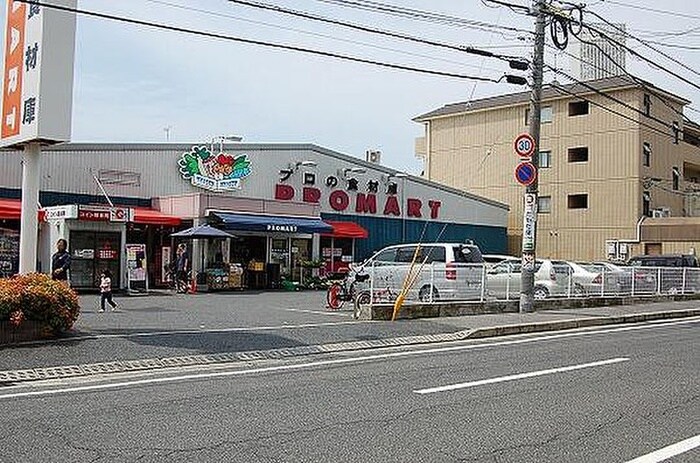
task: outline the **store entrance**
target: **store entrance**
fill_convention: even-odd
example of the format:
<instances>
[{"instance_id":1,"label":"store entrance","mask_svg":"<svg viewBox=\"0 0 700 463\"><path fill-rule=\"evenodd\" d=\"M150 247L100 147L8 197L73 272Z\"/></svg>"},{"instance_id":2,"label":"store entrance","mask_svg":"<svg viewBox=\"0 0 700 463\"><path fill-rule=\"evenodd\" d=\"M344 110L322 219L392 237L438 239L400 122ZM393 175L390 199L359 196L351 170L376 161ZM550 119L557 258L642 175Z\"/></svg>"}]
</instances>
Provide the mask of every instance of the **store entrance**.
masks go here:
<instances>
[{"instance_id":1,"label":"store entrance","mask_svg":"<svg viewBox=\"0 0 700 463\"><path fill-rule=\"evenodd\" d=\"M268 284L265 265L267 258L267 237L263 236L244 236L237 235L238 237L230 243L230 263L240 264L244 271L244 280L247 287L251 289L262 289L267 288Z\"/></svg>"},{"instance_id":2,"label":"store entrance","mask_svg":"<svg viewBox=\"0 0 700 463\"><path fill-rule=\"evenodd\" d=\"M79 289L94 289L99 288L101 272L107 269L112 273L112 288L119 288L121 284L120 258L121 232L72 231L70 235L69 247L71 255L70 282L72 287Z\"/></svg>"}]
</instances>

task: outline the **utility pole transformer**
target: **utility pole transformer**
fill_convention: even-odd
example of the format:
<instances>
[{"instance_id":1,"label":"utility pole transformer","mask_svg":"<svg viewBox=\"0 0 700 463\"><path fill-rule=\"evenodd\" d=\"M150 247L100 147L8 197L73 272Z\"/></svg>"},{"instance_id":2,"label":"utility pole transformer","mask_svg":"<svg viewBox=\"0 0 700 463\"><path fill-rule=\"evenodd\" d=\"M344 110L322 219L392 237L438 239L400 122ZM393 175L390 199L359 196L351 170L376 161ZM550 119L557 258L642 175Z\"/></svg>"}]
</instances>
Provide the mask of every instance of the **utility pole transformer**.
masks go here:
<instances>
[{"instance_id":1,"label":"utility pole transformer","mask_svg":"<svg viewBox=\"0 0 700 463\"><path fill-rule=\"evenodd\" d=\"M520 313L532 312L534 303L534 284L536 252L536 238L538 181L536 177L534 182L526 187L524 198L521 283L521 291L519 309ZM537 171L539 167L541 105L543 77L546 12L546 0L534 0L533 5L533 11L536 15L535 40L534 53L531 68L531 89L529 119L529 132L534 141L534 151L531 161Z\"/></svg>"}]
</instances>

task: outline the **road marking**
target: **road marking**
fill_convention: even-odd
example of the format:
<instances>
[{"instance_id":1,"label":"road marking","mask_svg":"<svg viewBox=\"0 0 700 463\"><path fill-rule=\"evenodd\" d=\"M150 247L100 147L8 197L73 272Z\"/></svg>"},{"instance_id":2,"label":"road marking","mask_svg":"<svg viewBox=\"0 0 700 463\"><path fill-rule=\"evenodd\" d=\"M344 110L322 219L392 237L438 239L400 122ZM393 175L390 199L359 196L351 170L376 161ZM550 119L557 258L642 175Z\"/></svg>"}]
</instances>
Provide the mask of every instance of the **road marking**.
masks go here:
<instances>
[{"instance_id":1,"label":"road marking","mask_svg":"<svg viewBox=\"0 0 700 463\"><path fill-rule=\"evenodd\" d=\"M643 456L637 458L626 463L656 463L664 461L673 457L689 451L700 446L700 435L695 436Z\"/></svg>"},{"instance_id":2,"label":"road marking","mask_svg":"<svg viewBox=\"0 0 700 463\"><path fill-rule=\"evenodd\" d=\"M290 329L309 328L314 328L330 326L337 326L364 323L369 323L372 321L358 321L346 321L315 323L311 323L294 325L281 325L250 327L238 327L214 329L182 330L120 334L81 335L44 341L30 341L14 344L15 346L22 345L27 345L50 344L64 342L72 342L78 340L88 340L118 338L138 338L175 335L209 334L214 333L245 332L286 330Z\"/></svg>"},{"instance_id":3,"label":"road marking","mask_svg":"<svg viewBox=\"0 0 700 463\"><path fill-rule=\"evenodd\" d=\"M342 313L335 311L318 311L306 309L283 308L281 310L285 311L305 313L316 314L322 315L333 316L349 317L352 316L348 313Z\"/></svg>"},{"instance_id":4,"label":"road marking","mask_svg":"<svg viewBox=\"0 0 700 463\"><path fill-rule=\"evenodd\" d=\"M697 319L641 326L634 326L594 331L579 332L495 342L406 351L321 361L244 370L210 373L202 373L144 380L137 380L106 384L49 390L34 391L0 395L0 400L28 397L45 396L76 392L94 391L144 385L170 383L181 381L231 377L264 373L297 370L316 367L360 363L378 360L469 350L483 348L507 346L566 338L657 328L700 322L700 318Z\"/></svg>"},{"instance_id":5,"label":"road marking","mask_svg":"<svg viewBox=\"0 0 700 463\"><path fill-rule=\"evenodd\" d=\"M576 365L537 371L487 379L438 387L415 390L413 392L421 395L449 391L474 387L490 384L500 383L559 373L574 371L589 368L619 363L629 361L629 358L616 358L612 359Z\"/></svg>"}]
</instances>

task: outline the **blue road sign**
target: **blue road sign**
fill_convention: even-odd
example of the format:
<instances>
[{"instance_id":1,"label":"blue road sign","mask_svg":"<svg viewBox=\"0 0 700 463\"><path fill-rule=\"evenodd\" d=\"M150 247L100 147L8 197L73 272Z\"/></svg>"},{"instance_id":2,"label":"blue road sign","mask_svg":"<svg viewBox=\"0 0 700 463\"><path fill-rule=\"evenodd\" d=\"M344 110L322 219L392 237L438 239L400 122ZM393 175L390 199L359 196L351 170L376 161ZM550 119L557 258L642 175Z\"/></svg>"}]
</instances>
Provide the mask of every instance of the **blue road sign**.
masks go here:
<instances>
[{"instance_id":1,"label":"blue road sign","mask_svg":"<svg viewBox=\"0 0 700 463\"><path fill-rule=\"evenodd\" d=\"M521 185L526 186L530 185L536 181L537 175L537 171L534 165L530 162L522 162L516 167L515 172L515 178Z\"/></svg>"}]
</instances>

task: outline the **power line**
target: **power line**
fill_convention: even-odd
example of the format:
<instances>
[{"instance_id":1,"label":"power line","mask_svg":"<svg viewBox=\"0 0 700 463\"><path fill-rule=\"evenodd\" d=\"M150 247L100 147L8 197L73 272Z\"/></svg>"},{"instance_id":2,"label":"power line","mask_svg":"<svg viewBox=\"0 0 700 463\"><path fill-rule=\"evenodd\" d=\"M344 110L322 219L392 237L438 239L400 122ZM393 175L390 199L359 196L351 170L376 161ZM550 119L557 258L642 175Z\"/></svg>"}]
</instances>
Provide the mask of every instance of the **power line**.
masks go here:
<instances>
[{"instance_id":1,"label":"power line","mask_svg":"<svg viewBox=\"0 0 700 463\"><path fill-rule=\"evenodd\" d=\"M673 62L679 65L685 69L699 76L700 76L700 73L673 57L662 51L648 44L647 43L614 24L595 12L591 12L594 16L601 20L625 36L629 37L661 55Z\"/></svg>"},{"instance_id":2,"label":"power line","mask_svg":"<svg viewBox=\"0 0 700 463\"><path fill-rule=\"evenodd\" d=\"M398 49L374 44L357 40L348 39L327 34L319 33L292 27L255 20L199 8L187 6L162 0L144 0L147 2L187 11L191 11L212 16L244 22L257 25L261 25L282 30L290 31L311 36L323 38L367 47L417 57L454 64L465 67L477 69L481 71L485 69L494 72L500 72L497 69L469 64L463 62Z\"/></svg>"},{"instance_id":3,"label":"power line","mask_svg":"<svg viewBox=\"0 0 700 463\"><path fill-rule=\"evenodd\" d=\"M608 4L616 5L624 7L653 12L657 13L662 14L691 19L700 19L700 16L692 15L685 13L681 13L667 10L663 10L649 7L640 6L612 0L604 0L603 3Z\"/></svg>"},{"instance_id":4,"label":"power line","mask_svg":"<svg viewBox=\"0 0 700 463\"><path fill-rule=\"evenodd\" d=\"M507 2L499 0L481 0L484 5L491 8L497 8L501 6L505 6L517 13L518 10L523 11L528 14L530 13L530 8L526 6ZM497 5L496 7L492 7L487 4L492 3Z\"/></svg>"},{"instance_id":5,"label":"power line","mask_svg":"<svg viewBox=\"0 0 700 463\"><path fill-rule=\"evenodd\" d=\"M593 105L627 120L643 126L664 136L674 137L674 135L666 133L651 125L642 122L621 112L618 111L587 98L578 93L571 91L556 83L549 83L552 87L571 96L573 96L579 99L587 102ZM606 95L595 88L593 92L602 95Z\"/></svg>"},{"instance_id":6,"label":"power line","mask_svg":"<svg viewBox=\"0 0 700 463\"><path fill-rule=\"evenodd\" d=\"M654 89L649 87L649 85L643 80L635 76L627 71L624 66L617 61L598 44L594 42L587 41L579 37L578 40L586 44L594 46L604 56L619 69L623 73L651 94L655 96L668 108L673 112L677 114L682 118L689 119L683 113L670 104ZM560 50L564 53L577 59L583 63L591 65L600 70L606 70L601 67L577 57L562 50Z\"/></svg>"},{"instance_id":7,"label":"power line","mask_svg":"<svg viewBox=\"0 0 700 463\"><path fill-rule=\"evenodd\" d=\"M391 69L452 78L498 83L504 80L510 83L517 83L518 76L511 76L505 75L498 79L434 70L378 61L325 51L251 39L173 26L119 16L46 3L34 0L16 0L20 2L93 17L142 26L203 37L212 38L265 47L327 57L347 61L362 63Z\"/></svg>"},{"instance_id":8,"label":"power line","mask_svg":"<svg viewBox=\"0 0 700 463\"><path fill-rule=\"evenodd\" d=\"M285 8L277 5L255 1L241 0L227 0L228 2L254 8L266 10L311 20L340 26L373 34L391 37L399 39L443 48L467 53L482 56L494 58L509 62L516 59L524 63L525 59L497 54L492 52L471 47L460 46L421 38L409 35L385 30L377 29L362 25L343 21L302 11Z\"/></svg>"},{"instance_id":9,"label":"power line","mask_svg":"<svg viewBox=\"0 0 700 463\"><path fill-rule=\"evenodd\" d=\"M586 88L638 114L646 117L664 127L674 130L674 126L669 124L665 121L654 116L647 114L635 107L613 96L599 90L593 86L585 82L576 79L563 71L554 68L548 65L544 65L556 73L566 77L577 84ZM675 135L662 132L663 133L670 136L675 136ZM642 124L641 120L639 124Z\"/></svg>"},{"instance_id":10,"label":"power line","mask_svg":"<svg viewBox=\"0 0 700 463\"><path fill-rule=\"evenodd\" d=\"M647 39L646 40L647 43L651 43L665 47L678 49L682 49L687 50L696 51L700 50L700 46L694 46L675 44L661 42Z\"/></svg>"},{"instance_id":11,"label":"power line","mask_svg":"<svg viewBox=\"0 0 700 463\"><path fill-rule=\"evenodd\" d=\"M355 1L343 0L317 0L317 1L338 6L376 12L388 15L396 16L408 19L444 24L452 26L465 27L480 29L494 29L527 34L532 34L532 31L522 29L466 19L455 16L442 14L418 9L394 6L390 4L364 0Z\"/></svg>"},{"instance_id":12,"label":"power line","mask_svg":"<svg viewBox=\"0 0 700 463\"><path fill-rule=\"evenodd\" d=\"M700 86L694 82L675 72L665 68L656 63L652 60L642 55L638 52L630 48L624 44L614 39L604 32L589 25L584 23L581 25L590 31L607 39L607 40L628 51L634 56L644 61L653 67L669 74L699 90L700 90Z\"/></svg>"}]
</instances>

